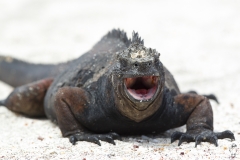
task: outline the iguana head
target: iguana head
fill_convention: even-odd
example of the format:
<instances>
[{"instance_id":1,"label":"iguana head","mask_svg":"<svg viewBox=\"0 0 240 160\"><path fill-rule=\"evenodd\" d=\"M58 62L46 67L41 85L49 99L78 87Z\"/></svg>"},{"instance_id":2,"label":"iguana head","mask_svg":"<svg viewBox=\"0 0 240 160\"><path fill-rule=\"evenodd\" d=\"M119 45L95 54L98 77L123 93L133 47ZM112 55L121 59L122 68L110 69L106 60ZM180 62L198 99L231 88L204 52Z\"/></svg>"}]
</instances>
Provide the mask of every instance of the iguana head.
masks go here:
<instances>
[{"instance_id":1,"label":"iguana head","mask_svg":"<svg viewBox=\"0 0 240 160\"><path fill-rule=\"evenodd\" d=\"M115 92L118 97L116 101L117 106L121 113L134 121L139 122L153 114L161 105L164 80L163 66L159 59L160 54L155 50L144 46L143 40L139 37L137 33L133 32L133 35L131 43L128 48L118 53L117 54L117 61L114 74L113 75L113 86L115 86Z\"/></svg>"}]
</instances>

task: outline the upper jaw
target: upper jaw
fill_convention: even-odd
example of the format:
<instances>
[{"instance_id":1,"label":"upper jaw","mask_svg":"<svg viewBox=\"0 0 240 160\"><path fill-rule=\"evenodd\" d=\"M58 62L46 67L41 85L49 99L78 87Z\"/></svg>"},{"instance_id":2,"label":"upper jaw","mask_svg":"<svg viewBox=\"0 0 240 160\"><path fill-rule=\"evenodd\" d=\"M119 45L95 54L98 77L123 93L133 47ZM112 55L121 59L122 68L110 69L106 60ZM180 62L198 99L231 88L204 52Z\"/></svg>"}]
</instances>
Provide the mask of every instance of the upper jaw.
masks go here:
<instances>
[{"instance_id":1,"label":"upper jaw","mask_svg":"<svg viewBox=\"0 0 240 160\"><path fill-rule=\"evenodd\" d=\"M157 72L155 71L151 71L146 73L144 72L140 73L130 72L126 72L123 74L121 74L121 77L124 78L134 78L148 76L159 76L161 75Z\"/></svg>"}]
</instances>

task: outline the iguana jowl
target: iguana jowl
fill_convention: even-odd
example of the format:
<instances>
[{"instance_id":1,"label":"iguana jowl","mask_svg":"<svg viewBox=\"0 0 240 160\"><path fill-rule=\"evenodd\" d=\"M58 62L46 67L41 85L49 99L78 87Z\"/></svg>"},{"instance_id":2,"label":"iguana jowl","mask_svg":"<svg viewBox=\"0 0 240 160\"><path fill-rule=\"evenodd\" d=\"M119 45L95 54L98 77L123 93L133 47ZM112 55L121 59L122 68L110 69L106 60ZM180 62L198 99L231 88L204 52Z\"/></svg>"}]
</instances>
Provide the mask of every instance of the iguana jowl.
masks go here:
<instances>
[{"instance_id":1,"label":"iguana jowl","mask_svg":"<svg viewBox=\"0 0 240 160\"><path fill-rule=\"evenodd\" d=\"M125 32L118 30L112 30L99 41L91 50L75 60L57 65L45 65L31 64L8 57L0 56L0 80L4 81L17 88L10 94L6 100L0 102L10 110L32 117L45 116L58 124L64 137L69 137L72 144L74 144L78 141L87 141L96 143L100 145L100 140L115 144L114 139L120 139L121 134L136 134L157 133L187 124L187 133L175 132L171 138L172 142L179 139L179 145L183 142L195 141L195 146L204 141L213 143L217 146L217 139L228 138L234 141L234 134L230 131L226 131L217 133L213 131L213 114L211 106L207 98L203 96L192 93L181 94L176 83L171 74L163 65L159 59L160 54L155 50L144 46L143 40L139 37L137 33L133 32L132 40L128 39Z\"/></svg>"}]
</instances>

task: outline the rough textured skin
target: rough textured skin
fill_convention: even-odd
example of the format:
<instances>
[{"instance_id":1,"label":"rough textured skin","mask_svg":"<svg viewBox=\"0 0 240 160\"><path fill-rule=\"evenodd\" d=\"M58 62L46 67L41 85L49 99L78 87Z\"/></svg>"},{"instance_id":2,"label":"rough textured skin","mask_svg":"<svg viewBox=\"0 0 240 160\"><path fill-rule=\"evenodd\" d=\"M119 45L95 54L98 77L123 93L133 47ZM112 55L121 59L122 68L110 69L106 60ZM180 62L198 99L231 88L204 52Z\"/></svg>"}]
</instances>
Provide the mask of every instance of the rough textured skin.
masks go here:
<instances>
[{"instance_id":1,"label":"rough textured skin","mask_svg":"<svg viewBox=\"0 0 240 160\"><path fill-rule=\"evenodd\" d=\"M0 80L14 87L16 87L30 83L39 80L46 78L53 77L57 76L59 73L63 72L70 62L63 63L56 65L48 64L50 65L36 64L29 63L19 60L18 60L8 56L1 56L0 54Z\"/></svg>"},{"instance_id":2,"label":"rough textured skin","mask_svg":"<svg viewBox=\"0 0 240 160\"><path fill-rule=\"evenodd\" d=\"M37 76L34 74L21 80L21 82L17 82L12 73L20 71L13 71L17 66L25 74L24 69L31 64L10 58L6 57L0 57L0 79L14 86L22 85L27 82L57 75L53 82L51 78L38 81L15 89L6 100L0 102L0 104L4 105L11 110L30 116L39 116L44 114L40 109L42 105L44 94L44 108L46 116L54 122L58 124L64 137L69 137L72 144L74 144L78 141L86 141L93 142L100 145L99 139L114 144L114 139L120 139L119 134L136 134L157 133L187 124L187 133L175 132L171 137L172 142L179 139L179 145L183 142L195 141L197 146L202 141L207 141L213 143L217 146L217 138L229 138L234 141L234 136L232 132L228 131L217 133L213 132L213 115L211 106L208 99L204 96L198 95L195 93L181 94L177 85L172 75L163 65L159 59L160 54L155 50L144 46L143 40L139 37L137 33L133 32L132 40L128 39L125 32L118 30L113 30L105 36L88 52L77 59L69 62L57 65L35 65L30 73L39 72ZM8 77L6 70L10 67L12 68ZM30 104L28 109L24 109L27 103ZM30 88L34 88L34 93L30 92ZM35 111L39 112L39 115L35 115ZM16 102L19 108L16 111ZM33 95L40 95L40 97Z\"/></svg>"},{"instance_id":3,"label":"rough textured skin","mask_svg":"<svg viewBox=\"0 0 240 160\"><path fill-rule=\"evenodd\" d=\"M5 105L12 111L23 114L30 117L40 117L45 116L44 108L43 107L43 103L46 92L53 80L52 78L47 78L49 79L38 80L40 81L33 82L29 84L24 85L17 88L10 94L6 100L4 100Z\"/></svg>"}]
</instances>

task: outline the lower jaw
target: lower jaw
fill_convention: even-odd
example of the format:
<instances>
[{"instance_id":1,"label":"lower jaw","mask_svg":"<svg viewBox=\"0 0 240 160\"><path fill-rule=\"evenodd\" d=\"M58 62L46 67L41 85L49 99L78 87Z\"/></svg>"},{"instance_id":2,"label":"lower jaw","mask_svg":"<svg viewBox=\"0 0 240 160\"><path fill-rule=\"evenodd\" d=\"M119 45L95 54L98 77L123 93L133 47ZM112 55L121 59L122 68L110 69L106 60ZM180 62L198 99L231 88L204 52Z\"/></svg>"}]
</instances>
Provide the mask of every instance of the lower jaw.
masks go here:
<instances>
[{"instance_id":1,"label":"lower jaw","mask_svg":"<svg viewBox=\"0 0 240 160\"><path fill-rule=\"evenodd\" d=\"M125 91L126 96L125 96L128 100L126 101L129 101L128 105L132 106L134 108L139 111L144 111L146 110L154 103L157 96L158 90L157 90L153 96L151 98L147 99L141 98L143 99L137 99L132 96L128 93L127 92L127 95Z\"/></svg>"}]
</instances>

